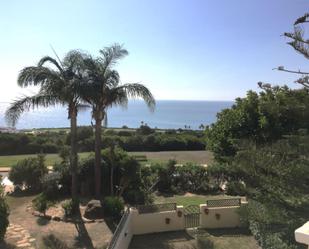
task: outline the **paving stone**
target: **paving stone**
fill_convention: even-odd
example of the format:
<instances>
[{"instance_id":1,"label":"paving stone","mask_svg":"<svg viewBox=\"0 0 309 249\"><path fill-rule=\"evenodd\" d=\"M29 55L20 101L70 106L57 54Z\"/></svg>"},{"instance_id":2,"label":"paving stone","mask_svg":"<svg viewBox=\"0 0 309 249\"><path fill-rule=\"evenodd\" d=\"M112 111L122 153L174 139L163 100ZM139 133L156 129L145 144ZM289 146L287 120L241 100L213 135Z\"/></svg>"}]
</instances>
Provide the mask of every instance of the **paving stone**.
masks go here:
<instances>
[{"instance_id":1,"label":"paving stone","mask_svg":"<svg viewBox=\"0 0 309 249\"><path fill-rule=\"evenodd\" d=\"M18 240L17 244L23 244L28 242L28 240L27 239L23 239L19 241Z\"/></svg>"},{"instance_id":2,"label":"paving stone","mask_svg":"<svg viewBox=\"0 0 309 249\"><path fill-rule=\"evenodd\" d=\"M32 245L29 243L25 243L21 244L17 244L18 249L19 248L25 247L29 247Z\"/></svg>"}]
</instances>

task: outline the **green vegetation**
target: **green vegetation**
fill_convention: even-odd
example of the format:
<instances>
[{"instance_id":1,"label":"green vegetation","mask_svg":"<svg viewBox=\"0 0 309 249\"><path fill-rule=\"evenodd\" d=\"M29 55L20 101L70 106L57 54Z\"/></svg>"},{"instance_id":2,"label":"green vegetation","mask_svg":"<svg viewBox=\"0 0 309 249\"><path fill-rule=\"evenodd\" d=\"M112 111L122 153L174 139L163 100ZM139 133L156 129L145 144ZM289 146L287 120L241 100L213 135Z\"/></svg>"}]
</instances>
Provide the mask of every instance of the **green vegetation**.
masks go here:
<instances>
[{"instance_id":1,"label":"green vegetation","mask_svg":"<svg viewBox=\"0 0 309 249\"><path fill-rule=\"evenodd\" d=\"M188 192L195 193L205 193L219 190L216 184L213 185L210 181L210 179L206 168L196 164L188 163L182 166L176 166L177 161L171 160L164 164L156 164L151 167L151 171L156 174L158 178L158 182L156 186L159 192L164 193L184 193Z\"/></svg>"},{"instance_id":2,"label":"green vegetation","mask_svg":"<svg viewBox=\"0 0 309 249\"><path fill-rule=\"evenodd\" d=\"M248 224L251 231L258 241L262 248L287 249L303 248L303 246L295 243L294 234L295 229L304 224L309 218L308 212L309 204L309 156L308 152L309 140L308 128L309 112L309 80L308 73L299 71L287 70L281 65L277 70L298 74L302 77L295 81L305 87L294 91L286 86L282 87L273 87L269 84L258 83L262 90L259 94L250 90L245 98L236 100L236 104L230 109L225 110L218 114L218 121L206 129L207 147L213 151L217 162L209 168L209 173L220 182L227 182L227 193L244 194L249 198L249 206L240 210L243 221ZM304 15L295 21L294 32L283 34L292 40L288 44L308 59L309 55L308 41L304 37L304 29L300 25L308 22L309 14Z\"/></svg>"},{"instance_id":3,"label":"green vegetation","mask_svg":"<svg viewBox=\"0 0 309 249\"><path fill-rule=\"evenodd\" d=\"M6 231L7 228L9 224L8 215L9 217L9 208L6 202L6 200L4 196L4 190L1 184L0 185L0 242L2 242L4 238ZM1 175L0 177L0 183L1 181Z\"/></svg>"},{"instance_id":4,"label":"green vegetation","mask_svg":"<svg viewBox=\"0 0 309 249\"><path fill-rule=\"evenodd\" d=\"M183 164L189 162L200 164L208 164L212 162L212 153L207 151L172 151L168 152L128 152L128 154L133 156L138 161L143 165L148 164L163 163L171 159L175 159L179 163ZM26 158L32 158L36 157L36 154L30 154L28 155L18 155L0 156L0 167L10 167L17 163L17 162ZM47 166L51 166L61 161L61 157L57 154L45 154L45 162ZM88 157L92 152L82 152L78 154L79 159L82 160ZM146 156L146 162L144 159L141 161L139 160L140 156Z\"/></svg>"},{"instance_id":5,"label":"green vegetation","mask_svg":"<svg viewBox=\"0 0 309 249\"><path fill-rule=\"evenodd\" d=\"M41 181L43 176L48 173L48 170L44 162L45 161L44 156L45 155L40 154L35 158L27 158L18 162L17 164L12 167L9 173L9 179L13 182L15 186L19 186L20 188L24 187L27 189L36 190L40 190L41 188Z\"/></svg>"},{"instance_id":6,"label":"green vegetation","mask_svg":"<svg viewBox=\"0 0 309 249\"><path fill-rule=\"evenodd\" d=\"M80 96L85 102L91 106L92 112L92 117L95 122L95 140L94 144L95 158L95 194L97 199L99 199L101 194L101 165L102 131L102 122L107 120L107 109L113 106L119 106L126 107L128 103L128 98L142 98L150 109L154 111L155 105L155 100L148 88L141 84L137 83L132 83L121 84L119 73L114 68L115 65L119 60L128 55L128 51L118 44L115 44L109 47L106 47L100 51L100 56L96 58L89 56L83 60L81 67L83 68L81 75L84 75L86 84L84 84L83 91Z\"/></svg>"},{"instance_id":7,"label":"green vegetation","mask_svg":"<svg viewBox=\"0 0 309 249\"><path fill-rule=\"evenodd\" d=\"M39 212L44 214L45 215L49 203L47 198L45 194L43 193L40 194L32 201L34 209Z\"/></svg>"},{"instance_id":8,"label":"green vegetation","mask_svg":"<svg viewBox=\"0 0 309 249\"><path fill-rule=\"evenodd\" d=\"M260 93L249 91L245 98L238 98L232 108L224 110L217 114L217 122L206 128L206 133L207 149L213 151L216 159L220 161L224 160L229 157L234 156L242 140L249 140L257 144L269 143L277 140L288 134L297 134L300 129L307 129L309 117L309 95L307 89L302 89L292 90L285 86L283 87L264 87Z\"/></svg>"},{"instance_id":9,"label":"green vegetation","mask_svg":"<svg viewBox=\"0 0 309 249\"><path fill-rule=\"evenodd\" d=\"M66 217L70 217L74 215L78 212L77 207L79 206L79 202L75 200L71 199L70 200L66 200L66 201L62 203L62 208L64 209L65 215Z\"/></svg>"},{"instance_id":10,"label":"green vegetation","mask_svg":"<svg viewBox=\"0 0 309 249\"><path fill-rule=\"evenodd\" d=\"M156 130L151 129L151 133L149 134L143 131L145 125L142 125L141 128L128 130L116 129L105 129L102 135L102 148L106 148L112 145L116 145L128 151L166 151L189 150L204 150L205 146L204 135L202 131L196 131ZM47 154L60 152L62 147L70 144L71 138L71 134L60 130L61 131L40 131L40 133L24 133L12 134L0 133L0 155L9 155L30 154L43 153ZM94 135L92 127L77 127L77 148L79 152L86 152L93 151L94 141Z\"/></svg>"},{"instance_id":11,"label":"green vegetation","mask_svg":"<svg viewBox=\"0 0 309 249\"><path fill-rule=\"evenodd\" d=\"M108 216L115 218L120 218L122 213L124 209L124 203L122 199L118 197L109 196L109 197L104 198L104 213L107 217Z\"/></svg>"},{"instance_id":12,"label":"green vegetation","mask_svg":"<svg viewBox=\"0 0 309 249\"><path fill-rule=\"evenodd\" d=\"M308 91L304 89L292 90L285 88L268 88L267 93L258 95L253 93L245 99L238 102L232 109L224 111L217 123L207 130L207 136L214 140L208 143L214 151L218 160L208 168L210 175L220 184L227 183L227 194L240 195L246 195L249 200L249 205L247 209L242 211L243 220L249 225L251 231L257 239L262 248L302 248L295 244L294 235L294 230L306 222L309 218L305 210L309 209L309 177L309 155L307 149L309 145L309 137L306 129L297 130L306 127L306 109L301 109L301 105L305 106L309 97ZM268 108L272 108L273 112L267 114L267 118L261 117L261 107L262 100ZM243 110L243 103L247 107L248 101L255 111L247 109ZM229 140L225 140L220 136L216 136L222 131ZM236 120L242 121L244 116L247 122L239 122L237 127L230 124L236 124ZM225 150L216 150L222 142ZM262 119L264 124L270 123L271 125L263 126L259 124ZM258 101L256 105L252 101L252 96ZM232 113L236 119L227 119ZM285 104L278 99L288 100ZM273 101L281 103L276 105ZM254 119L250 118L257 114ZM266 95L269 100L265 100ZM226 128L220 131L222 127Z\"/></svg>"}]
</instances>

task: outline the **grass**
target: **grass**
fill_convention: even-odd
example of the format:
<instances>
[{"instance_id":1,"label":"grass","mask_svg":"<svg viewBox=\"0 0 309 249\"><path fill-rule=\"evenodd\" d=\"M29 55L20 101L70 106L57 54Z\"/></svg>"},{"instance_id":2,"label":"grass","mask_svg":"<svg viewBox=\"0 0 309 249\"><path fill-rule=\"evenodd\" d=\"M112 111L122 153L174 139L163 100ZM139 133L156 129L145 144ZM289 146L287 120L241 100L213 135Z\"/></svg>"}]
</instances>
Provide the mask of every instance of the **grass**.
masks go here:
<instances>
[{"instance_id":1,"label":"grass","mask_svg":"<svg viewBox=\"0 0 309 249\"><path fill-rule=\"evenodd\" d=\"M0 167L10 167L17 163L20 160L31 157L36 157L36 154L27 154L25 155L14 155L4 156L0 156ZM59 158L58 154L46 154L46 164L49 166L54 164L55 163L60 161L60 156ZM89 156L90 152L82 152L84 153L79 153L79 156L81 159Z\"/></svg>"},{"instance_id":2,"label":"grass","mask_svg":"<svg viewBox=\"0 0 309 249\"><path fill-rule=\"evenodd\" d=\"M164 162L170 159L175 159L179 163L193 162L201 164L208 164L212 162L213 158L211 152L205 151L165 151L161 152L129 152L129 154L137 156L141 156L142 155L147 157L146 161L142 162L143 164L158 163ZM0 156L0 167L10 167L15 164L20 160L30 157L35 157L35 154L30 154L26 155L18 155ZM60 161L58 154L46 154L46 162L48 166L52 165L56 162ZM90 152L83 152L78 154L81 159L89 156Z\"/></svg>"},{"instance_id":3,"label":"grass","mask_svg":"<svg viewBox=\"0 0 309 249\"><path fill-rule=\"evenodd\" d=\"M226 198L234 198L226 195L200 195L190 194L188 193L184 195L162 196L164 195L156 196L155 199L155 203L175 203L178 205L187 206L192 205L196 205L205 204L206 202L206 200L221 199Z\"/></svg>"}]
</instances>

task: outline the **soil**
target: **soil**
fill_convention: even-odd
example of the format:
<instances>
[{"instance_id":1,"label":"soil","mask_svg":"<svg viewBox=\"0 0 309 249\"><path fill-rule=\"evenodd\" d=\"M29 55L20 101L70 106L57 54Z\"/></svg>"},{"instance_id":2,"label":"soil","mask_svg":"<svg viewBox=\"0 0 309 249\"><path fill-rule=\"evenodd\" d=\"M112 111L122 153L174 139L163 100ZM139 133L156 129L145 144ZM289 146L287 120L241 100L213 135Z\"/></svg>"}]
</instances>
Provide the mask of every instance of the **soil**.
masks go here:
<instances>
[{"instance_id":1,"label":"soil","mask_svg":"<svg viewBox=\"0 0 309 249\"><path fill-rule=\"evenodd\" d=\"M86 249L103 248L109 242L112 236L112 232L104 220L99 222L87 223L82 222L82 220L73 222L75 223L50 220L32 215L28 210L34 197L34 196L15 197L9 196L8 201L10 208L10 217L9 215L10 226L7 231L4 243L0 244L0 248L7 249L17 248L32 249L43 249L54 248L75 249L88 248ZM57 208L51 210L52 213L59 213L60 212ZM19 234L23 236L16 236Z\"/></svg>"}]
</instances>

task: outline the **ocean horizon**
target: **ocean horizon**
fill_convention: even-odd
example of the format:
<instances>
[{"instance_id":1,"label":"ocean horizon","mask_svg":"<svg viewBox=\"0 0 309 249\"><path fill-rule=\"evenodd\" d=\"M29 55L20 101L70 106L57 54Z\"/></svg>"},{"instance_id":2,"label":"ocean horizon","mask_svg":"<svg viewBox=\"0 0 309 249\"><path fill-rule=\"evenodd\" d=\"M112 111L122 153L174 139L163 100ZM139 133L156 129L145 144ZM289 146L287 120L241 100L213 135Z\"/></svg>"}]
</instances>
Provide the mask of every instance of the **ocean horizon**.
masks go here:
<instances>
[{"instance_id":1,"label":"ocean horizon","mask_svg":"<svg viewBox=\"0 0 309 249\"><path fill-rule=\"evenodd\" d=\"M216 122L216 114L224 109L229 108L233 105L234 101L211 101L189 100L157 100L156 108L154 112L149 111L145 103L141 100L129 100L128 108L124 109L120 107L113 107L108 110L108 127L118 128L119 127L126 126L130 128L136 128L140 126L142 122L147 123L151 128L168 129L175 129L184 128L190 126L190 129L199 129L200 124L207 125ZM69 127L70 124L67 118L67 107L57 106L55 107L34 109L21 115L21 116L15 128L19 129L50 128ZM78 115L78 126L91 125L91 113L90 109L85 111L80 111ZM0 105L0 127L7 127L4 116L5 111L10 104L3 101Z\"/></svg>"}]
</instances>

